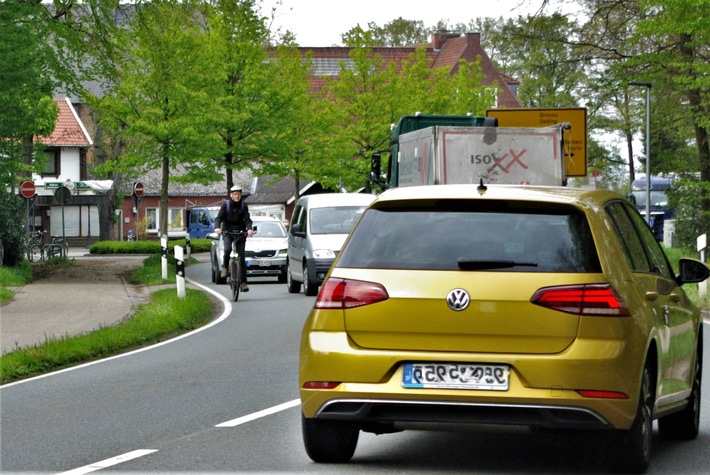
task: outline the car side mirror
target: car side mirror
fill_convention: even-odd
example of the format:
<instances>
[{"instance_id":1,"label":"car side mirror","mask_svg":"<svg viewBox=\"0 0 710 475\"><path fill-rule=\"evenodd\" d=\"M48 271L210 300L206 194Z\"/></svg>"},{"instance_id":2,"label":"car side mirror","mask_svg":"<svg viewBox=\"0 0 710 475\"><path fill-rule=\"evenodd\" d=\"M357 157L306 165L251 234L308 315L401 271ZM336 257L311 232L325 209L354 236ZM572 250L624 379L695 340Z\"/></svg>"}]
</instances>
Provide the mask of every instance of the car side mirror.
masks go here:
<instances>
[{"instance_id":1,"label":"car side mirror","mask_svg":"<svg viewBox=\"0 0 710 475\"><path fill-rule=\"evenodd\" d=\"M684 258L679 259L679 272L676 281L679 286L688 283L697 283L705 281L710 275L710 268L703 263L694 259Z\"/></svg>"},{"instance_id":2,"label":"car side mirror","mask_svg":"<svg viewBox=\"0 0 710 475\"><path fill-rule=\"evenodd\" d=\"M300 223L296 223L294 224L293 224L290 231L292 235L301 236L305 234Z\"/></svg>"}]
</instances>

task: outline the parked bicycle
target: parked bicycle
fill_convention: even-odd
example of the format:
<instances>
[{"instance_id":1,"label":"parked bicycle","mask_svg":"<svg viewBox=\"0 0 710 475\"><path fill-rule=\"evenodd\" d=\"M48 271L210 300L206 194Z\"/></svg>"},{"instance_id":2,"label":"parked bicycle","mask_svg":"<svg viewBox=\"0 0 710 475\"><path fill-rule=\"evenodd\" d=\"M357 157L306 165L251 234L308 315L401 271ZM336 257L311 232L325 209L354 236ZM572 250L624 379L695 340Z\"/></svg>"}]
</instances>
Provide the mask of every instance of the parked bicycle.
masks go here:
<instances>
[{"instance_id":1,"label":"parked bicycle","mask_svg":"<svg viewBox=\"0 0 710 475\"><path fill-rule=\"evenodd\" d=\"M44 258L49 259L68 256L69 249L68 245L64 239L57 236L52 236L52 242L48 244L43 247Z\"/></svg>"},{"instance_id":2,"label":"parked bicycle","mask_svg":"<svg viewBox=\"0 0 710 475\"><path fill-rule=\"evenodd\" d=\"M248 234L244 231L229 231L225 230L222 234L228 234L236 237L232 241L232 248L230 256L228 282L232 292L232 297L235 302L238 300L241 286L241 264L237 247L237 241Z\"/></svg>"},{"instance_id":3,"label":"parked bicycle","mask_svg":"<svg viewBox=\"0 0 710 475\"><path fill-rule=\"evenodd\" d=\"M42 260L44 256L43 249L43 232L40 230L34 232L30 235L30 239L28 240L26 249L27 255L27 259L31 262L37 262Z\"/></svg>"}]
</instances>

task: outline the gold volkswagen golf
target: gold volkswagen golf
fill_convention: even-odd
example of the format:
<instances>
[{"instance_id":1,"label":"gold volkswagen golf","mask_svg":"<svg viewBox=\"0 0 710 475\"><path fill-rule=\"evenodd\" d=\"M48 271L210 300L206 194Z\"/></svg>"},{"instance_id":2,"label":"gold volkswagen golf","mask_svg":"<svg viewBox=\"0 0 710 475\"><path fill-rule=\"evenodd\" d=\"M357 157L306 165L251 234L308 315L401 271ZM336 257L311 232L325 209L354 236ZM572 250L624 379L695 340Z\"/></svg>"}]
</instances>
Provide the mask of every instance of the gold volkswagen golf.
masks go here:
<instances>
[{"instance_id":1,"label":"gold volkswagen golf","mask_svg":"<svg viewBox=\"0 0 710 475\"><path fill-rule=\"evenodd\" d=\"M348 462L353 456L360 431L386 433L409 429L434 429L481 424L519 425L543 428L609 430L609 460L612 471L641 472L649 465L653 420L658 419L661 436L677 439L695 439L699 424L702 351L701 317L680 286L703 281L710 275L706 265L690 259L681 260L677 276L641 215L621 196L613 192L551 187L441 185L393 189L384 193L365 211L330 271L305 324L302 336L299 377L304 445L314 462Z\"/></svg>"}]
</instances>

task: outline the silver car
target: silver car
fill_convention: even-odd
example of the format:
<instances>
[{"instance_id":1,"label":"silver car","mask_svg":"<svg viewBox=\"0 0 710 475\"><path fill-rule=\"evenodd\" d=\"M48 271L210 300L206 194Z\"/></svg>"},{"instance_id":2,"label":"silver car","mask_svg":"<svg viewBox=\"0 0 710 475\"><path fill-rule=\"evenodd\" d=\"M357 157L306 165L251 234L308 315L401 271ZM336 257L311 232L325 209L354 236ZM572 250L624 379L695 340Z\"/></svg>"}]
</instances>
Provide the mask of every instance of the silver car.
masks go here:
<instances>
[{"instance_id":1,"label":"silver car","mask_svg":"<svg viewBox=\"0 0 710 475\"><path fill-rule=\"evenodd\" d=\"M286 282L286 271L288 239L286 229L281 221L273 217L258 216L252 217L254 236L247 239L245 247L245 257L248 277L275 276L281 284ZM219 284L225 284L227 279L220 276L220 270L222 266L224 247L222 238L213 232L208 236L214 239L211 249L212 281Z\"/></svg>"}]
</instances>

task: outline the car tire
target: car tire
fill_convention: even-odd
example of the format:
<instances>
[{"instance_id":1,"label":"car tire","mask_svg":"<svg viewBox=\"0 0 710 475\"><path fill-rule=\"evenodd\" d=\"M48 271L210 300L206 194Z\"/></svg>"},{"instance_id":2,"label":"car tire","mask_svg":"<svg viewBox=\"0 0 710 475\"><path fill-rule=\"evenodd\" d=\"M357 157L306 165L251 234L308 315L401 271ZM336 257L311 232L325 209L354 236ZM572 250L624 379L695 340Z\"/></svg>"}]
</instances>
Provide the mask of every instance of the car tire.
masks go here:
<instances>
[{"instance_id":1,"label":"car tire","mask_svg":"<svg viewBox=\"0 0 710 475\"><path fill-rule=\"evenodd\" d=\"M638 406L634 422L629 430L617 430L611 440L609 464L610 471L616 473L644 473L650 462L651 449L653 434L653 421L652 414L654 401L653 382L650 368L647 364L643 372Z\"/></svg>"},{"instance_id":2,"label":"car tire","mask_svg":"<svg viewBox=\"0 0 710 475\"><path fill-rule=\"evenodd\" d=\"M278 283L285 283L287 282L287 278L286 271L281 271L283 272L279 273L278 278L277 276Z\"/></svg>"},{"instance_id":3,"label":"car tire","mask_svg":"<svg viewBox=\"0 0 710 475\"><path fill-rule=\"evenodd\" d=\"M293 279L290 264L288 264L286 274L286 281L289 293L294 294L299 293L301 288L301 284Z\"/></svg>"},{"instance_id":4,"label":"car tire","mask_svg":"<svg viewBox=\"0 0 710 475\"><path fill-rule=\"evenodd\" d=\"M302 432L305 449L308 455L316 463L346 463L350 461L355 451L359 436L359 430L354 424L342 421L309 419L302 415Z\"/></svg>"},{"instance_id":5,"label":"car tire","mask_svg":"<svg viewBox=\"0 0 710 475\"><path fill-rule=\"evenodd\" d=\"M213 263L211 266L211 279L212 283L216 283L217 281L218 272L215 269L215 267Z\"/></svg>"},{"instance_id":6,"label":"car tire","mask_svg":"<svg viewBox=\"0 0 710 475\"><path fill-rule=\"evenodd\" d=\"M691 393L687 405L682 411L663 417L658 420L658 427L660 436L664 439L669 440L692 440L697 438L699 432L702 376L702 340L700 341L696 356L695 369L695 374Z\"/></svg>"},{"instance_id":7,"label":"car tire","mask_svg":"<svg viewBox=\"0 0 710 475\"><path fill-rule=\"evenodd\" d=\"M303 278L304 294L307 296L316 296L318 293L318 288L319 286L312 281L309 274L308 269L307 263L304 263L303 274Z\"/></svg>"}]
</instances>

